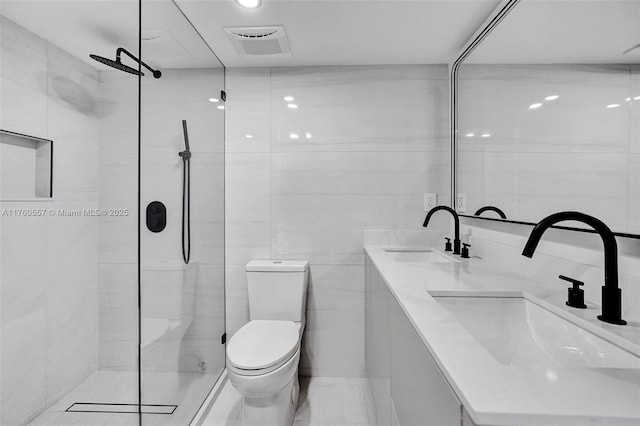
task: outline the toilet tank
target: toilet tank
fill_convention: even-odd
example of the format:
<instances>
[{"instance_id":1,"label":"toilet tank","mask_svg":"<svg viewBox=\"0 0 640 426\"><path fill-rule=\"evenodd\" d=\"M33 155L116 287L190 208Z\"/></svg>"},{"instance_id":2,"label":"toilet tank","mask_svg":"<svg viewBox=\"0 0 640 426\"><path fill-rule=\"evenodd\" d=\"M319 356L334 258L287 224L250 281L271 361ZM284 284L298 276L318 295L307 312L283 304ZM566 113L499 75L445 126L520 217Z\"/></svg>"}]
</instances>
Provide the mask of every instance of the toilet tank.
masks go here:
<instances>
[{"instance_id":1,"label":"toilet tank","mask_svg":"<svg viewBox=\"0 0 640 426\"><path fill-rule=\"evenodd\" d=\"M289 260L285 261L269 260L252 260L246 266L250 320L270 320L303 321L305 317L308 276L308 261Z\"/></svg>"}]
</instances>

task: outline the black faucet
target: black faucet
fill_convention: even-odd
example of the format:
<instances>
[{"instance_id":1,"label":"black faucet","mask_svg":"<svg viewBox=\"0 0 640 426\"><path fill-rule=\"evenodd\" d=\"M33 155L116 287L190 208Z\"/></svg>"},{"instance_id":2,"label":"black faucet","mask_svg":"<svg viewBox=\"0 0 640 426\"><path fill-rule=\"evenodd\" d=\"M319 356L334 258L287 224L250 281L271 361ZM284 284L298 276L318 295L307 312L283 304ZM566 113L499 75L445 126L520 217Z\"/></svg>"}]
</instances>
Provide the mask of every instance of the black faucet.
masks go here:
<instances>
[{"instance_id":1,"label":"black faucet","mask_svg":"<svg viewBox=\"0 0 640 426\"><path fill-rule=\"evenodd\" d=\"M609 227L597 218L578 212L566 211L553 214L541 220L533 229L523 250L522 255L530 258L532 257L543 234L547 229L558 222L569 220L579 221L590 226L599 234L603 241L604 247L604 286L602 286L602 314L597 317L602 321L623 326L627 323L621 317L622 293L618 285L617 245L615 237Z\"/></svg>"},{"instance_id":2,"label":"black faucet","mask_svg":"<svg viewBox=\"0 0 640 426\"><path fill-rule=\"evenodd\" d=\"M507 218L505 214L502 210L497 207L493 206L484 206L476 211L473 215L477 216L481 215L483 212L488 211L493 211L497 213L502 219L507 219Z\"/></svg>"},{"instance_id":3,"label":"black faucet","mask_svg":"<svg viewBox=\"0 0 640 426\"><path fill-rule=\"evenodd\" d=\"M459 218L457 213L451 208L447 206L436 206L429 211L423 223L423 227L427 227L427 226L432 215L437 211L441 210L445 210L452 214L455 222L455 230L454 243L453 254L457 254L457 255L461 254L460 247L461 244L459 236Z\"/></svg>"}]
</instances>

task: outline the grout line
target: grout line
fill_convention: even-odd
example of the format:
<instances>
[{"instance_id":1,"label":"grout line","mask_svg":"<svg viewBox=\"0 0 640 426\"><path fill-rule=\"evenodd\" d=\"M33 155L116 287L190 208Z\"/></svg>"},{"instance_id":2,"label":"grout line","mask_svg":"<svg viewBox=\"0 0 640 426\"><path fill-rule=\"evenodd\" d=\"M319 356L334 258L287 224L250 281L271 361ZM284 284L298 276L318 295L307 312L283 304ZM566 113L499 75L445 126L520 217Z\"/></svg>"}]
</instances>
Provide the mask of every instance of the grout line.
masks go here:
<instances>
[{"instance_id":1,"label":"grout line","mask_svg":"<svg viewBox=\"0 0 640 426\"><path fill-rule=\"evenodd\" d=\"M270 258L273 259L273 220L272 222L273 214L273 205L272 168L273 157L272 148L272 119L273 121L272 112L273 108L272 107L273 98L272 93L272 68L269 68L269 84L268 93L269 103L268 101L269 109L269 115L268 148L269 160L268 164L269 166L269 207L269 250Z\"/></svg>"},{"instance_id":2,"label":"grout line","mask_svg":"<svg viewBox=\"0 0 640 426\"><path fill-rule=\"evenodd\" d=\"M397 153L432 153L449 154L448 150L441 149L435 150L317 150L319 149L311 150L297 149L299 150L255 151L227 151L226 154L263 154L267 153L280 154L314 153L357 153L355 154L372 153L390 154ZM486 152L484 151L468 151L471 152ZM270 145L271 147L271 141L269 141ZM501 150L496 152L502 152Z\"/></svg>"}]
</instances>

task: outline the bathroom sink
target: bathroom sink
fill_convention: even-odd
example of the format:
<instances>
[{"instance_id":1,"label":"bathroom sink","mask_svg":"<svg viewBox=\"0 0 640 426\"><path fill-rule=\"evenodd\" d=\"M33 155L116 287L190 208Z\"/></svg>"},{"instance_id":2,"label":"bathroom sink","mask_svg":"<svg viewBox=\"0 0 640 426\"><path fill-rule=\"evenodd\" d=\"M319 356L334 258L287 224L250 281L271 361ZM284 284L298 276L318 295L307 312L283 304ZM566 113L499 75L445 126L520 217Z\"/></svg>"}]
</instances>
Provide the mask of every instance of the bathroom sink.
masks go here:
<instances>
[{"instance_id":1,"label":"bathroom sink","mask_svg":"<svg viewBox=\"0 0 640 426\"><path fill-rule=\"evenodd\" d=\"M460 261L436 250L428 249L389 248L385 248L384 250L394 261L409 263L459 263Z\"/></svg>"},{"instance_id":2,"label":"bathroom sink","mask_svg":"<svg viewBox=\"0 0 640 426\"><path fill-rule=\"evenodd\" d=\"M568 321L524 297L445 296L433 292L434 299L454 317L466 330L474 338L501 363L512 365L558 366L576 368L605 368L640 369L640 358L608 341Z\"/></svg>"}]
</instances>

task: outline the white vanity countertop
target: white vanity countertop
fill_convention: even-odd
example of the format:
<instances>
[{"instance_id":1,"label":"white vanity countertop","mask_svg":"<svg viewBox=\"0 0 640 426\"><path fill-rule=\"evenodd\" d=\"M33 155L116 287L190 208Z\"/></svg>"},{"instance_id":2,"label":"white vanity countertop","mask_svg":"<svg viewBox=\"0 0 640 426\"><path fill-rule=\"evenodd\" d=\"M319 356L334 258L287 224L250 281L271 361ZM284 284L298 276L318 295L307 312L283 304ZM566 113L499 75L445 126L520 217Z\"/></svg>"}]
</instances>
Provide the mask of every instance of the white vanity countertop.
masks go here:
<instances>
[{"instance_id":1,"label":"white vanity countertop","mask_svg":"<svg viewBox=\"0 0 640 426\"><path fill-rule=\"evenodd\" d=\"M567 293L564 287L550 290L536 282L496 267L479 258L461 259L461 263L411 263L397 262L380 246L366 246L365 251L386 282L390 290L413 325L456 394L475 423L479 425L530 425L543 426L566 425L640 425L640 363L637 369L595 368L571 368L560 366L511 365L502 363L490 353L444 308L427 291L521 292L542 306L569 313L581 327L598 334L608 331L618 334L606 338L634 353L640 354L638 324L623 327L606 324L594 319L599 309L576 310L565 306Z\"/></svg>"}]
</instances>

